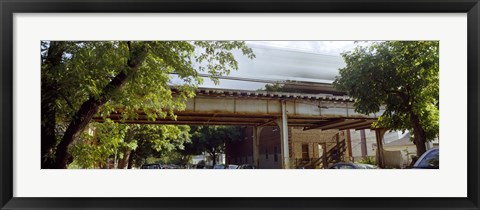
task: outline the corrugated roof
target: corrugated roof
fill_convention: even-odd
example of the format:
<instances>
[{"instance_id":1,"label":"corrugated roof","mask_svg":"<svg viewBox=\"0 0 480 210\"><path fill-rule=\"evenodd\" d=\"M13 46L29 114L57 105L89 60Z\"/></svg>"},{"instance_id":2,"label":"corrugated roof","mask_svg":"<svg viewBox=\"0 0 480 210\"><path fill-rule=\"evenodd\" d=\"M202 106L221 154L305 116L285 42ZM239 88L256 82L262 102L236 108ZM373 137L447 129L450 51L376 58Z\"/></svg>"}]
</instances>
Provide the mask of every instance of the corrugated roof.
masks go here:
<instances>
[{"instance_id":1,"label":"corrugated roof","mask_svg":"<svg viewBox=\"0 0 480 210\"><path fill-rule=\"evenodd\" d=\"M330 94L313 94L297 93L281 92L259 91L244 90L228 89L203 88L202 88L197 88L197 96L208 95L234 96L243 97L260 97L264 98L287 99L292 99L315 100L319 100L344 101L352 102L354 101L351 97L347 96L337 96Z\"/></svg>"}]
</instances>

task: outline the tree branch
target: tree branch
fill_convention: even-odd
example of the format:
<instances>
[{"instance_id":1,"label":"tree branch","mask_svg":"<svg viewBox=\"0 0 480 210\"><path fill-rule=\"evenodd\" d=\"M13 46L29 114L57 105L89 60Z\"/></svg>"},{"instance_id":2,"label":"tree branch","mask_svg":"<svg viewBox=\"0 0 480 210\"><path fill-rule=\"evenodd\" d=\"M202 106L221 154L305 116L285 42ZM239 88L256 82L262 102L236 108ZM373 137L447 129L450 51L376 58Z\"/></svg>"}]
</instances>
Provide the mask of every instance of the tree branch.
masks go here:
<instances>
[{"instance_id":1,"label":"tree branch","mask_svg":"<svg viewBox=\"0 0 480 210\"><path fill-rule=\"evenodd\" d=\"M112 96L116 91L122 88L130 76L135 73L144 61L148 52L147 49L146 43L136 48L131 46L131 42L128 42L130 55L127 64L127 69L121 71L103 88L102 92L98 98L92 96L89 100L85 101L74 116L57 148L55 164L54 168L66 168L69 159L68 148L70 145L86 127L92 118L98 111Z\"/></svg>"},{"instance_id":2,"label":"tree branch","mask_svg":"<svg viewBox=\"0 0 480 210\"><path fill-rule=\"evenodd\" d=\"M59 95L62 96L62 97L66 102L69 107L73 110L74 110L74 108L72 104L64 94L60 91L58 91Z\"/></svg>"}]
</instances>

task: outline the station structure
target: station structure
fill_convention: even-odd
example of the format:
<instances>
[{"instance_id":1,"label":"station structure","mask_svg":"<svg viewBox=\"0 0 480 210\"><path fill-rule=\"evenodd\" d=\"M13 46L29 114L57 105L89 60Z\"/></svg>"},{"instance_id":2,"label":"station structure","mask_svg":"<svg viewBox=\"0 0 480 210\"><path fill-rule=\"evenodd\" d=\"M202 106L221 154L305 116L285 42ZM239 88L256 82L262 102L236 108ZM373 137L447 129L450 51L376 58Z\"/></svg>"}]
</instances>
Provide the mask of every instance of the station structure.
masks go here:
<instances>
[{"instance_id":1,"label":"station structure","mask_svg":"<svg viewBox=\"0 0 480 210\"><path fill-rule=\"evenodd\" d=\"M367 129L375 129L378 150L382 151L383 147L382 140L386 130L373 128L372 123L385 111L382 107L377 113L366 115L356 112L353 106L354 100L346 95L337 95L330 93L323 93L319 94L257 91L205 88L198 88L196 96L187 100L185 109L174 111L176 118L167 117L163 119L149 120L144 112L139 111L137 119L122 119L122 112L121 108L107 117L117 122L141 124L172 124L195 125L226 125L253 126L253 161L258 167L259 161L259 149L260 133L263 127L272 126L279 126L281 137L280 145L282 164L282 168L286 169L290 167L289 158L288 127L301 127L305 130L318 129L324 130L335 129L341 130L354 129L358 130ZM94 121L103 121L103 118L95 117ZM379 158L381 163L383 159L380 151Z\"/></svg>"}]
</instances>

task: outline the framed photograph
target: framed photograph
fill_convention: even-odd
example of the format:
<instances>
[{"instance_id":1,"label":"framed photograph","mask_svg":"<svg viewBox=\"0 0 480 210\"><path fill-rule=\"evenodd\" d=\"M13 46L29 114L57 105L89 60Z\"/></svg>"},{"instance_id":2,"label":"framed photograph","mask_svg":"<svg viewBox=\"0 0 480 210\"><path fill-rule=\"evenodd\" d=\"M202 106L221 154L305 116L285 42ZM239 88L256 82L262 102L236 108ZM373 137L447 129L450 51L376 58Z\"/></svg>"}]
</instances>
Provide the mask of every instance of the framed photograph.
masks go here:
<instances>
[{"instance_id":1,"label":"framed photograph","mask_svg":"<svg viewBox=\"0 0 480 210\"><path fill-rule=\"evenodd\" d=\"M457 1L449 0L400 2L396 1L259 1L119 1L2 1L1 69L0 209L213 209L359 209L382 208L407 209L478 209L478 173L479 17L480 7L477 0ZM329 169L374 169L370 170L333 170ZM256 169L252 170L217 170L213 169Z\"/></svg>"}]
</instances>

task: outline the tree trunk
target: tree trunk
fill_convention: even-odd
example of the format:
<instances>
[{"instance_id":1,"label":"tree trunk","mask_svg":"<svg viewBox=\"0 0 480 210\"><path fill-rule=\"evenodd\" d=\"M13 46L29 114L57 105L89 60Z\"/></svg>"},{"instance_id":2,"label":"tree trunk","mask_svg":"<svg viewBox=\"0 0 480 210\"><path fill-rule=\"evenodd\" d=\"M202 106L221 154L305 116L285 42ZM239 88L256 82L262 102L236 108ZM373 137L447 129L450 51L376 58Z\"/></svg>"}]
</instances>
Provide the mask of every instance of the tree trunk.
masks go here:
<instances>
[{"instance_id":1,"label":"tree trunk","mask_svg":"<svg viewBox=\"0 0 480 210\"><path fill-rule=\"evenodd\" d=\"M419 157L424 153L426 152L426 144L425 146L426 140L426 136L425 132L420 123L420 121L417 115L412 113L410 116L410 120L413 128L414 138L414 144L416 145L417 153L417 157Z\"/></svg>"},{"instance_id":2,"label":"tree trunk","mask_svg":"<svg viewBox=\"0 0 480 210\"><path fill-rule=\"evenodd\" d=\"M128 148L122 148L122 150L123 154L124 154L122 159L120 159L118 168L124 169L127 167L130 156L131 152L132 154L132 149ZM135 130L131 128L129 128L126 135L125 134L124 142L126 143L130 143L133 139L135 132Z\"/></svg>"},{"instance_id":3,"label":"tree trunk","mask_svg":"<svg viewBox=\"0 0 480 210\"><path fill-rule=\"evenodd\" d=\"M125 169L127 167L129 159L130 159L131 150L126 150L125 152L124 150L124 155L122 159L120 159L118 166L118 168L123 169Z\"/></svg>"},{"instance_id":4,"label":"tree trunk","mask_svg":"<svg viewBox=\"0 0 480 210\"><path fill-rule=\"evenodd\" d=\"M130 43L129 41L130 56L129 60L127 62L127 68L119 73L103 88L102 93L98 98L92 97L81 105L80 109L74 116L57 148L54 168L62 169L66 168L69 163L69 157L68 148L71 144L85 128L93 117L104 104L110 99L113 94L124 86L130 76L135 73L144 61L147 54L147 46L144 44L136 49L130 47Z\"/></svg>"},{"instance_id":5,"label":"tree trunk","mask_svg":"<svg viewBox=\"0 0 480 210\"><path fill-rule=\"evenodd\" d=\"M132 151L129 156L128 161L127 169L131 169L133 164L133 159L135 152L136 151Z\"/></svg>"},{"instance_id":6,"label":"tree trunk","mask_svg":"<svg viewBox=\"0 0 480 210\"><path fill-rule=\"evenodd\" d=\"M55 109L49 105L42 104L41 117L42 117L41 134L41 169L51 168L55 160L52 158L53 153L53 149L55 145L56 141L55 132Z\"/></svg>"},{"instance_id":7,"label":"tree trunk","mask_svg":"<svg viewBox=\"0 0 480 210\"><path fill-rule=\"evenodd\" d=\"M211 153L212 157L212 165L215 166L216 164L216 156L217 156L216 152L213 152Z\"/></svg>"},{"instance_id":8,"label":"tree trunk","mask_svg":"<svg viewBox=\"0 0 480 210\"><path fill-rule=\"evenodd\" d=\"M118 149L116 149L113 162L113 167L114 169L118 169L118 160L119 162L118 155Z\"/></svg>"},{"instance_id":9,"label":"tree trunk","mask_svg":"<svg viewBox=\"0 0 480 210\"><path fill-rule=\"evenodd\" d=\"M53 155L54 149L56 142L55 130L56 120L56 111L55 104L57 99L59 98L57 82L53 79L44 78L46 79L42 79L41 88L41 159L41 168L51 168L54 162ZM42 73L45 75L48 73L54 73L61 63L63 54L65 49L65 42L56 42L52 41L49 46L46 59L43 64L45 65Z\"/></svg>"}]
</instances>

